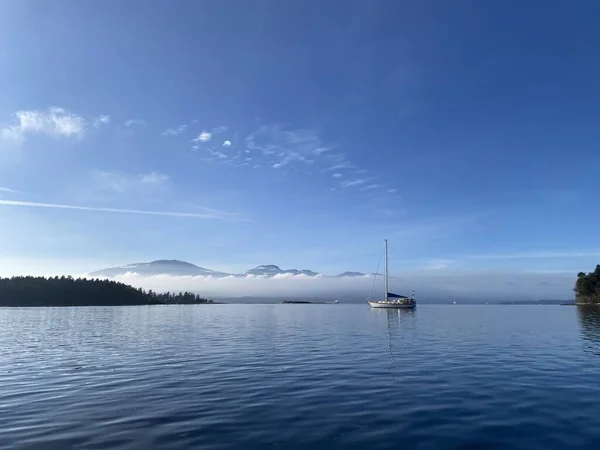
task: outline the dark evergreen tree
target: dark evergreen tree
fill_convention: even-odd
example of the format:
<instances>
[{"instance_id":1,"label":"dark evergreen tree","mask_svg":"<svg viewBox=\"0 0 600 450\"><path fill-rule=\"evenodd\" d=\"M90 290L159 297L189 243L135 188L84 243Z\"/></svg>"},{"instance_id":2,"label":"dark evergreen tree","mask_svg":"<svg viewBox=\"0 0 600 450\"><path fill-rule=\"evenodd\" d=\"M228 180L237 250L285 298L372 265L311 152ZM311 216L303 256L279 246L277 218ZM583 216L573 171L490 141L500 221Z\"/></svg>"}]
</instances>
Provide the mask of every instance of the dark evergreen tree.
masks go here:
<instances>
[{"instance_id":1,"label":"dark evergreen tree","mask_svg":"<svg viewBox=\"0 0 600 450\"><path fill-rule=\"evenodd\" d=\"M600 265L597 265L595 270L587 274L583 272L580 272L576 281L575 287L576 297L576 303L581 304L593 304L600 303Z\"/></svg>"},{"instance_id":2,"label":"dark evergreen tree","mask_svg":"<svg viewBox=\"0 0 600 450\"><path fill-rule=\"evenodd\" d=\"M148 292L113 280L80 278L75 279L70 276L55 277L51 278L26 276L25 277L0 278L0 306L99 306L181 304L196 304L213 303L211 301L189 292L175 294L169 293L156 293L150 290Z\"/></svg>"}]
</instances>

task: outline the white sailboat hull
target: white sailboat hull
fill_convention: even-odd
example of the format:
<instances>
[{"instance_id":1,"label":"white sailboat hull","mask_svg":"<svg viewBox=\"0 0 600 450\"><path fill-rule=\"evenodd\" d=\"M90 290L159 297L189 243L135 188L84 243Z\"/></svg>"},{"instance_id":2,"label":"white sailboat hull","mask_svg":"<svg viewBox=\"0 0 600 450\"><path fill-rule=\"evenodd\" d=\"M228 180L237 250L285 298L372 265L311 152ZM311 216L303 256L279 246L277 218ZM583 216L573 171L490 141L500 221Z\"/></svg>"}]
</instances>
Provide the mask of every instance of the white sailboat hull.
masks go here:
<instances>
[{"instance_id":1,"label":"white sailboat hull","mask_svg":"<svg viewBox=\"0 0 600 450\"><path fill-rule=\"evenodd\" d=\"M388 243L386 238L384 241L385 256L384 261L384 294L383 298L386 300L376 301L372 301L368 300L369 305L374 308L391 309L414 309L416 306L416 302L414 298L414 289L411 298L400 295L390 293L388 279ZM375 280L373 284L374 286Z\"/></svg>"},{"instance_id":2,"label":"white sailboat hull","mask_svg":"<svg viewBox=\"0 0 600 450\"><path fill-rule=\"evenodd\" d=\"M416 303L408 304L404 304L396 302L375 302L369 301L370 306L374 308L382 308L405 309L412 309L416 308Z\"/></svg>"}]
</instances>

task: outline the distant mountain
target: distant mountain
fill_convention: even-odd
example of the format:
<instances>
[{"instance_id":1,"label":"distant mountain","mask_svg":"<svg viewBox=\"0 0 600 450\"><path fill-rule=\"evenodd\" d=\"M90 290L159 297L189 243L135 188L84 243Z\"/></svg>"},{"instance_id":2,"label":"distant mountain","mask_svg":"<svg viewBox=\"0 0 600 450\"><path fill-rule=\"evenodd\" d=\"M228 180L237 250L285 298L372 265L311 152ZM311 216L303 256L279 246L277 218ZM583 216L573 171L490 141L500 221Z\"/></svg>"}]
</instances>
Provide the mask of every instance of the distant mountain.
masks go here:
<instances>
[{"instance_id":1,"label":"distant mountain","mask_svg":"<svg viewBox=\"0 0 600 450\"><path fill-rule=\"evenodd\" d=\"M365 273L359 272L345 271L347 272L344 272L335 276L336 278L353 277L361 277L366 275Z\"/></svg>"},{"instance_id":2,"label":"distant mountain","mask_svg":"<svg viewBox=\"0 0 600 450\"><path fill-rule=\"evenodd\" d=\"M142 263L136 263L123 266L107 268L90 273L90 276L99 277L114 277L123 275L127 273L136 273L143 276L168 275L175 276L209 276L221 278L229 276L242 277L249 275L270 277L278 275L301 275L313 277L324 276L320 273L307 269L281 269L279 266L271 264L258 266L241 273L235 274L216 271L198 266L184 261L176 260L157 260L152 262ZM348 277L359 277L366 275L360 272L352 272L348 271L335 276L339 278Z\"/></svg>"},{"instance_id":3,"label":"distant mountain","mask_svg":"<svg viewBox=\"0 0 600 450\"><path fill-rule=\"evenodd\" d=\"M272 276L284 274L298 275L317 276L321 274L307 269L301 270L296 269L292 269L282 270L279 266L275 265L261 265L251 269L244 272L245 275Z\"/></svg>"},{"instance_id":4,"label":"distant mountain","mask_svg":"<svg viewBox=\"0 0 600 450\"><path fill-rule=\"evenodd\" d=\"M195 265L187 262L176 260L157 260L146 263L136 263L123 266L104 269L90 273L91 276L102 277L113 277L133 272L143 276L165 275L178 276L203 276L224 277L231 275L229 274L215 271L201 267Z\"/></svg>"}]
</instances>

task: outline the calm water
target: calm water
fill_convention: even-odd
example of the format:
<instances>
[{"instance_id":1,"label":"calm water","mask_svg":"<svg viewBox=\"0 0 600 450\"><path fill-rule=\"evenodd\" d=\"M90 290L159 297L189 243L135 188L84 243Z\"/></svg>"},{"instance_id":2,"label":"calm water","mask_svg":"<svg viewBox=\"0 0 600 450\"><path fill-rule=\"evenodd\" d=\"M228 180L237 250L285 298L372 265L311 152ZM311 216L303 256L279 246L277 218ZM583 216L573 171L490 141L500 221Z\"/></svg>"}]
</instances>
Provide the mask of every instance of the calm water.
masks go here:
<instances>
[{"instance_id":1,"label":"calm water","mask_svg":"<svg viewBox=\"0 0 600 450\"><path fill-rule=\"evenodd\" d=\"M389 449L393 448L422 449L529 449L600 448L600 309L545 306L420 306L416 312L373 310L364 305L203 305L160 307L0 309L0 447L24 449L108 448L113 449Z\"/></svg>"}]
</instances>

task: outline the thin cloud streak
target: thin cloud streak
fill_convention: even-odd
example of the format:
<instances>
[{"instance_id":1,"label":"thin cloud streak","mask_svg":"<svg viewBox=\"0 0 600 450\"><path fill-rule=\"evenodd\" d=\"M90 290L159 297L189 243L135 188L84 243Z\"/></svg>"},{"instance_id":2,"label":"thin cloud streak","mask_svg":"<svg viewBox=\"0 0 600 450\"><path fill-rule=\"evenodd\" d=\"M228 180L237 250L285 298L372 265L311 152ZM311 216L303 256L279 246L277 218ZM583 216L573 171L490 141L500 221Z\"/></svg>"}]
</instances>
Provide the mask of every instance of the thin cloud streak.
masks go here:
<instances>
[{"instance_id":1,"label":"thin cloud streak","mask_svg":"<svg viewBox=\"0 0 600 450\"><path fill-rule=\"evenodd\" d=\"M0 187L0 192L2 192L18 194L22 193L20 191L5 187Z\"/></svg>"},{"instance_id":2,"label":"thin cloud streak","mask_svg":"<svg viewBox=\"0 0 600 450\"><path fill-rule=\"evenodd\" d=\"M176 136L186 131L187 127L188 126L184 124L177 127L168 129L163 132L162 135L165 136Z\"/></svg>"},{"instance_id":3,"label":"thin cloud streak","mask_svg":"<svg viewBox=\"0 0 600 450\"><path fill-rule=\"evenodd\" d=\"M125 120L124 125L127 127L131 127L137 125L144 125L147 123L143 120L139 119L130 119L126 121Z\"/></svg>"},{"instance_id":4,"label":"thin cloud streak","mask_svg":"<svg viewBox=\"0 0 600 450\"><path fill-rule=\"evenodd\" d=\"M509 254L486 254L469 256L470 259L486 260L522 259L542 259L549 258L547 259L560 258L579 258L600 256L600 249L596 249L589 251L568 251L564 252L560 251L547 251L529 252Z\"/></svg>"},{"instance_id":5,"label":"thin cloud streak","mask_svg":"<svg viewBox=\"0 0 600 450\"><path fill-rule=\"evenodd\" d=\"M207 219L221 219L225 218L223 214L209 213L170 212L166 211L155 211L128 209L109 208L82 206L75 205L55 204L36 202L0 200L0 205L11 206L31 207L38 208L62 209L88 211L119 213L129 214L150 215L180 217Z\"/></svg>"},{"instance_id":6,"label":"thin cloud streak","mask_svg":"<svg viewBox=\"0 0 600 450\"><path fill-rule=\"evenodd\" d=\"M154 171L146 174L140 174L134 175L116 172L96 172L93 177L94 181L100 189L123 193L123 192L138 191L150 187L158 187L166 185L169 181L169 176Z\"/></svg>"},{"instance_id":7,"label":"thin cloud streak","mask_svg":"<svg viewBox=\"0 0 600 450\"><path fill-rule=\"evenodd\" d=\"M347 188L353 186L360 185L365 183L369 180L365 179L356 179L354 180L346 180L341 182L340 185L343 188Z\"/></svg>"},{"instance_id":8,"label":"thin cloud streak","mask_svg":"<svg viewBox=\"0 0 600 450\"><path fill-rule=\"evenodd\" d=\"M342 162L333 165L327 168L322 170L323 173L325 173L338 170L347 169L353 169L357 167L353 164L349 162Z\"/></svg>"}]
</instances>

